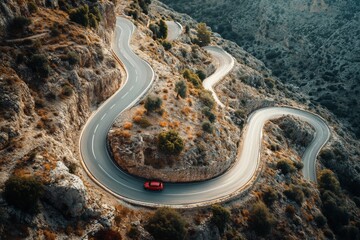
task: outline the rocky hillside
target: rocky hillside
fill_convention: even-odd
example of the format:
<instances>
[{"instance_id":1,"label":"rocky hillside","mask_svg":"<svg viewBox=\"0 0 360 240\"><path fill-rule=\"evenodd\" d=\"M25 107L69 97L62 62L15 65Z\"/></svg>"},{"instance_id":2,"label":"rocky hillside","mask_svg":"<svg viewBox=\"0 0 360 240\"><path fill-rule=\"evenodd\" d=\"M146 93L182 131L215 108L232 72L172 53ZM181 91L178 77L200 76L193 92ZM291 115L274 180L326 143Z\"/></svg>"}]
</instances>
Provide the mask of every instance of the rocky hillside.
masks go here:
<instances>
[{"instance_id":1,"label":"rocky hillside","mask_svg":"<svg viewBox=\"0 0 360 240\"><path fill-rule=\"evenodd\" d=\"M20 184L18 188L24 187L23 191L19 190L18 198L35 196L26 204L3 200L17 198L5 190L1 199L1 223L0 234L2 239L14 239L25 238L32 239L58 235L68 238L75 236L80 237L90 231L98 229L108 221L103 217L112 212L98 200L99 193L88 188L91 184L84 177L78 150L78 141L81 128L95 107L119 88L123 75L111 53L110 42L115 22L115 5L108 1L93 3L89 1L77 1L75 5L68 1L50 1L35 1L1 1L0 6L0 60L0 172L0 185L4 189L14 189L11 184ZM69 13L85 2L89 4L89 11L96 13L99 17L94 28L87 28L69 20ZM42 201L37 204L37 197ZM26 190L26 185L31 186Z\"/></svg>"},{"instance_id":2,"label":"rocky hillside","mask_svg":"<svg viewBox=\"0 0 360 240\"><path fill-rule=\"evenodd\" d=\"M316 239L333 239L335 234L344 239L359 239L359 229L359 146L326 109L316 106L277 79L263 63L237 45L211 33L211 44L221 46L233 54L237 62L233 70L216 88L219 99L234 110L227 111L213 105L213 100L201 86L201 79L214 71L215 65L208 54L197 44L197 22L186 15L176 13L156 1L143 0L113 1L23 1L7 0L0 3L0 141L0 237L6 239L223 239L302 239L308 237ZM304 181L301 174L300 154L312 138L312 128L294 118L285 117L267 124L264 131L261 167L254 186L224 205L177 211L162 208L155 211L129 205L109 195L90 180L81 166L78 144L81 129L93 110L120 86L125 73L111 55L110 45L116 14L127 16L136 24L137 30L131 44L135 52L150 63L157 75L154 85L140 103L120 116L109 135L113 152L120 165L130 172L141 175L150 171L171 181L197 180L215 176L232 164L235 159L235 150L241 143L241 132L250 113L260 107L284 104L317 112L327 120L333 129L332 140L321 154L319 168L319 185ZM173 43L160 39L161 19L179 21L184 27L184 34ZM161 134L174 131L183 141L183 145L176 141L176 148L158 144ZM324 166L333 169L338 175L322 170ZM180 91L185 84L187 92Z\"/></svg>"},{"instance_id":3,"label":"rocky hillside","mask_svg":"<svg viewBox=\"0 0 360 240\"><path fill-rule=\"evenodd\" d=\"M256 57L264 62L281 81L307 94L313 103L322 105L331 111L349 127L356 136L360 137L360 129L357 123L360 116L360 110L357 97L359 92L360 70L359 52L360 46L359 36L360 6L359 1L355 0L350 1L336 0L316 0L278 1L265 0L247 1L187 0L183 1L169 0L162 1L178 11L187 13L199 21L206 22L216 32L220 34L225 38L232 40Z\"/></svg>"}]
</instances>

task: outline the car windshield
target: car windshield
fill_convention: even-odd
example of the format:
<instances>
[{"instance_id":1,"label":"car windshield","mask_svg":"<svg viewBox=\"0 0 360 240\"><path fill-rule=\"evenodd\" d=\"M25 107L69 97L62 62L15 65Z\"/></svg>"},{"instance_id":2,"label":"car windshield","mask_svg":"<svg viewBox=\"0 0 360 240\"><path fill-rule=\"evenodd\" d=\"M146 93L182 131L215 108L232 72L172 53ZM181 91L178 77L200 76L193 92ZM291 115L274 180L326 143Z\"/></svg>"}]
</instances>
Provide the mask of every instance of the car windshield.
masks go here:
<instances>
[{"instance_id":1,"label":"car windshield","mask_svg":"<svg viewBox=\"0 0 360 240\"><path fill-rule=\"evenodd\" d=\"M160 186L160 182L150 182L150 186Z\"/></svg>"}]
</instances>

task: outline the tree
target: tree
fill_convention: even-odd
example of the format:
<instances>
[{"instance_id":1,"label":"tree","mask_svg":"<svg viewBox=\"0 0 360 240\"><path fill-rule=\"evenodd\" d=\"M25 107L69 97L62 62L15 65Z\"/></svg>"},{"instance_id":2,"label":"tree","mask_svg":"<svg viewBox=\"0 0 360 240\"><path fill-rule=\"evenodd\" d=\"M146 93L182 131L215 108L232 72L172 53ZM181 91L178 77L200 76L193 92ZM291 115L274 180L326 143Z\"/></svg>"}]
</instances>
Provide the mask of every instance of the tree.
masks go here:
<instances>
[{"instance_id":1,"label":"tree","mask_svg":"<svg viewBox=\"0 0 360 240\"><path fill-rule=\"evenodd\" d=\"M179 213L172 209L168 208L159 208L155 213L149 220L147 224L145 225L145 229L157 240L183 240L185 236L186 232L185 227L185 223Z\"/></svg>"},{"instance_id":2,"label":"tree","mask_svg":"<svg viewBox=\"0 0 360 240\"><path fill-rule=\"evenodd\" d=\"M270 213L269 210L263 202L258 202L253 205L253 206L250 212L249 218L249 222L250 226L254 229L254 231L260 235L267 235L271 230L274 223L273 217Z\"/></svg>"},{"instance_id":3,"label":"tree","mask_svg":"<svg viewBox=\"0 0 360 240\"><path fill-rule=\"evenodd\" d=\"M278 194L276 192L272 187L268 187L263 193L262 198L264 202L267 206L271 206L278 198Z\"/></svg>"},{"instance_id":4,"label":"tree","mask_svg":"<svg viewBox=\"0 0 360 240\"><path fill-rule=\"evenodd\" d=\"M208 133L213 133L213 128L211 124L212 123L205 121L207 122L203 122L202 125L202 130Z\"/></svg>"},{"instance_id":5,"label":"tree","mask_svg":"<svg viewBox=\"0 0 360 240\"><path fill-rule=\"evenodd\" d=\"M210 108L211 109L213 109L215 105L215 101L213 97L211 92L207 90L203 90L200 94L200 98L204 105Z\"/></svg>"},{"instance_id":6,"label":"tree","mask_svg":"<svg viewBox=\"0 0 360 240\"><path fill-rule=\"evenodd\" d=\"M291 160L287 160L283 159L283 160L278 161L276 167L276 168L281 170L281 173L285 175L289 173L293 173L297 170L296 169L293 164Z\"/></svg>"},{"instance_id":7,"label":"tree","mask_svg":"<svg viewBox=\"0 0 360 240\"><path fill-rule=\"evenodd\" d=\"M212 215L211 222L215 224L218 228L221 234L222 233L223 233L225 229L226 224L229 222L230 218L230 212L226 209L223 207L219 205L213 205L211 209L212 211Z\"/></svg>"},{"instance_id":8,"label":"tree","mask_svg":"<svg viewBox=\"0 0 360 240\"><path fill-rule=\"evenodd\" d=\"M154 111L160 109L162 104L162 100L158 97L154 97L150 96L146 98L144 106L147 111L149 112Z\"/></svg>"},{"instance_id":9,"label":"tree","mask_svg":"<svg viewBox=\"0 0 360 240\"><path fill-rule=\"evenodd\" d=\"M41 54L36 54L32 56L28 64L29 66L39 77L44 78L48 77L50 73L50 69L49 62L46 56Z\"/></svg>"},{"instance_id":10,"label":"tree","mask_svg":"<svg viewBox=\"0 0 360 240\"><path fill-rule=\"evenodd\" d=\"M158 139L158 146L161 151L167 154L174 155L178 155L182 151L184 147L184 143L182 139L177 132L173 131L169 131L167 132L163 132L159 134Z\"/></svg>"},{"instance_id":11,"label":"tree","mask_svg":"<svg viewBox=\"0 0 360 240\"><path fill-rule=\"evenodd\" d=\"M294 201L300 205L301 205L304 199L304 194L300 187L293 185L291 185L290 188L286 189L284 192L285 196L290 199Z\"/></svg>"},{"instance_id":12,"label":"tree","mask_svg":"<svg viewBox=\"0 0 360 240\"><path fill-rule=\"evenodd\" d=\"M39 199L43 193L43 184L34 178L29 177L25 177L11 176L5 183L4 197L7 202L15 207L25 211L33 211L37 210L37 204Z\"/></svg>"},{"instance_id":13,"label":"tree","mask_svg":"<svg viewBox=\"0 0 360 240\"><path fill-rule=\"evenodd\" d=\"M166 39L168 34L168 29L166 24L164 20L160 20L159 24L158 22L159 28L159 35L158 37L162 39Z\"/></svg>"},{"instance_id":14,"label":"tree","mask_svg":"<svg viewBox=\"0 0 360 240\"><path fill-rule=\"evenodd\" d=\"M84 5L84 6L76 8L70 11L69 16L71 21L75 22L86 27L90 26L89 25L89 15L88 17L89 12L89 8L87 4Z\"/></svg>"},{"instance_id":15,"label":"tree","mask_svg":"<svg viewBox=\"0 0 360 240\"><path fill-rule=\"evenodd\" d=\"M188 69L185 69L183 73L183 77L193 84L194 87L197 88L202 88L202 83L198 75L196 74L192 71Z\"/></svg>"},{"instance_id":16,"label":"tree","mask_svg":"<svg viewBox=\"0 0 360 240\"><path fill-rule=\"evenodd\" d=\"M323 190L328 190L332 192L337 193L340 191L340 186L339 182L336 177L334 173L330 170L328 169L326 169L321 171L318 180L318 182L320 190L325 191Z\"/></svg>"},{"instance_id":17,"label":"tree","mask_svg":"<svg viewBox=\"0 0 360 240\"><path fill-rule=\"evenodd\" d=\"M20 16L12 19L12 20L8 26L8 31L10 35L17 35L23 33L25 30L32 22L30 19L22 16Z\"/></svg>"},{"instance_id":18,"label":"tree","mask_svg":"<svg viewBox=\"0 0 360 240\"><path fill-rule=\"evenodd\" d=\"M211 41L211 37L210 39L211 34L210 31L207 30L207 27L205 23L199 23L197 26L197 44L202 47L205 46L209 45Z\"/></svg>"},{"instance_id":19,"label":"tree","mask_svg":"<svg viewBox=\"0 0 360 240\"><path fill-rule=\"evenodd\" d=\"M187 94L187 86L185 82L183 81L178 81L175 86L175 90L177 94L177 99L180 95L181 98L185 98Z\"/></svg>"}]
</instances>

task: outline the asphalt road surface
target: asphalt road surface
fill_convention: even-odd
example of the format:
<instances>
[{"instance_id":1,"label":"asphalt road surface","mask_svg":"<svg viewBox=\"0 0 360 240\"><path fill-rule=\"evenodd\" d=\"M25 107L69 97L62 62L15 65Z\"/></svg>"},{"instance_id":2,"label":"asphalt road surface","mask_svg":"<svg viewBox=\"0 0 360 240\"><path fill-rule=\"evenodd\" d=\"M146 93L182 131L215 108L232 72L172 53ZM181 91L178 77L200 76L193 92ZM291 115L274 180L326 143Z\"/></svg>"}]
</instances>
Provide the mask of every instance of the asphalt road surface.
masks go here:
<instances>
[{"instance_id":1,"label":"asphalt road surface","mask_svg":"<svg viewBox=\"0 0 360 240\"><path fill-rule=\"evenodd\" d=\"M168 28L168 34L166 40L169 41L173 41L177 39L181 34L183 29L181 24L177 22L171 21L165 21L166 24Z\"/></svg>"},{"instance_id":2,"label":"asphalt road surface","mask_svg":"<svg viewBox=\"0 0 360 240\"><path fill-rule=\"evenodd\" d=\"M222 201L247 187L254 178L259 167L262 132L263 126L268 120L288 114L296 116L310 123L316 130L316 136L304 155L304 175L309 174L310 179L315 176L315 165L316 155L329 138L330 132L327 126L321 118L308 112L290 108L275 107L261 109L255 112L250 116L244 132L242 147L237 161L230 170L218 177L207 181L192 183L166 183L163 192L151 192L143 189L144 180L130 175L120 170L113 162L107 150L106 141L107 134L113 122L120 113L133 104L142 96L153 81L154 74L150 66L135 55L131 50L129 44L131 36L135 28L131 22L123 18L117 18L115 43L113 47L115 52L124 64L128 74L128 78L124 86L103 104L99 108L91 117L84 127L80 140L80 149L85 168L91 177L100 185L113 194L127 201L141 205L152 206L166 205L176 207L187 207L210 204L216 201Z\"/></svg>"}]
</instances>

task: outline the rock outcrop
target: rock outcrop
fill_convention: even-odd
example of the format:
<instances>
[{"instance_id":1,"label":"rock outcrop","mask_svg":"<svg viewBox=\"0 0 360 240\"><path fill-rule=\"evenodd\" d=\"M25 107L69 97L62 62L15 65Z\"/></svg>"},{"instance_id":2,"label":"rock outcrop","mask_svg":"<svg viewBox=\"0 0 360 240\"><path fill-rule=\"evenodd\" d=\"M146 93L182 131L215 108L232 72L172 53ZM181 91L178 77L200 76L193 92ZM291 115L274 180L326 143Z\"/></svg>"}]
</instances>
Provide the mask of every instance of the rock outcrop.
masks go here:
<instances>
[{"instance_id":1,"label":"rock outcrop","mask_svg":"<svg viewBox=\"0 0 360 240\"><path fill-rule=\"evenodd\" d=\"M69 169L63 163L58 161L55 169L51 170L50 175L50 180L49 184L45 187L45 198L50 204L61 212L66 216L73 217L79 217L83 212L86 207L86 202L87 198L86 191L85 187L81 179L77 176L73 174L69 173Z\"/></svg>"}]
</instances>

